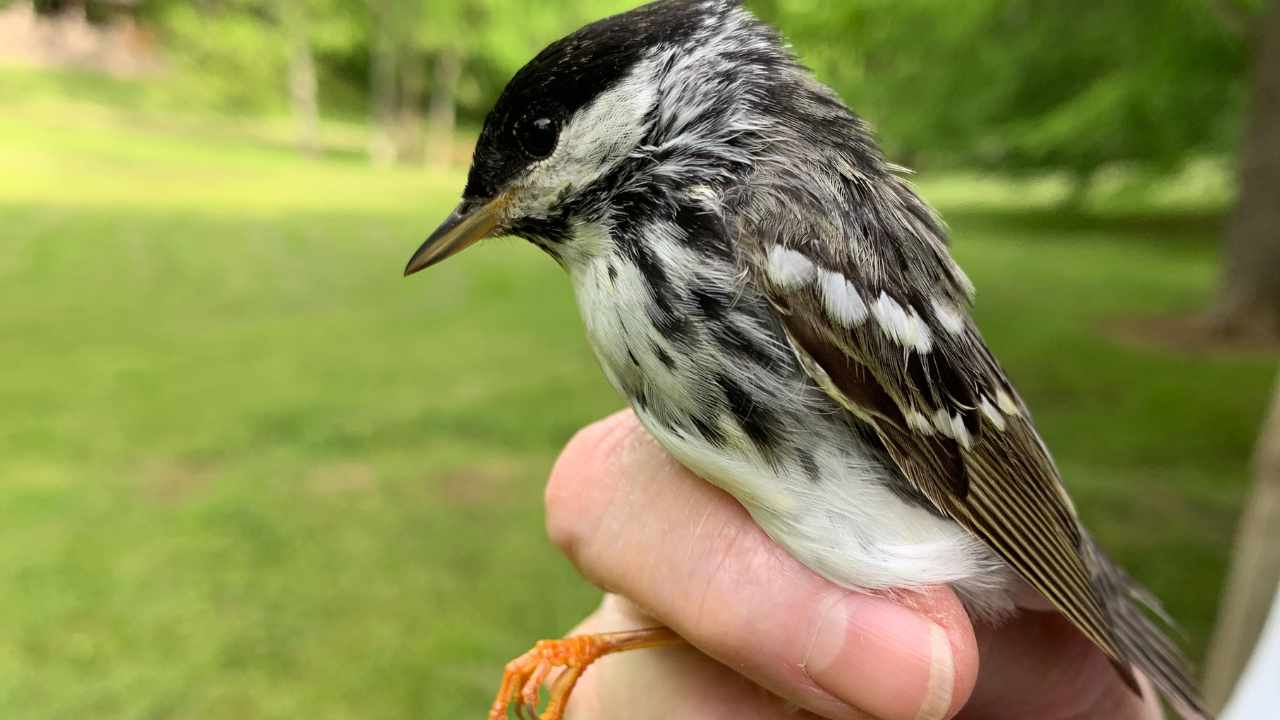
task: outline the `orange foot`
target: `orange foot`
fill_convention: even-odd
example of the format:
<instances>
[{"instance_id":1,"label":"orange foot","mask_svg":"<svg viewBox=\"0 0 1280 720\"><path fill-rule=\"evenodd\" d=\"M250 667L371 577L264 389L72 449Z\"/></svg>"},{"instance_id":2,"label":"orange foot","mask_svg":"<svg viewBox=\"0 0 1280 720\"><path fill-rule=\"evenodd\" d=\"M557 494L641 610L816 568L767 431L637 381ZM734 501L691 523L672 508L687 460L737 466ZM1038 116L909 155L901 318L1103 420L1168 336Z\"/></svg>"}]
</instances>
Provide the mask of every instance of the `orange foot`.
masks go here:
<instances>
[{"instance_id":1,"label":"orange foot","mask_svg":"<svg viewBox=\"0 0 1280 720\"><path fill-rule=\"evenodd\" d=\"M508 709L514 705L517 716L523 720L535 717L539 720L562 720L569 697L585 669L601 657L614 653L681 643L682 639L668 628L571 637L560 640L539 641L533 649L507 664L500 689L488 716L488 720L506 720ZM536 714L540 688L554 669L564 668L565 672L552 684L549 702L541 715Z\"/></svg>"}]
</instances>

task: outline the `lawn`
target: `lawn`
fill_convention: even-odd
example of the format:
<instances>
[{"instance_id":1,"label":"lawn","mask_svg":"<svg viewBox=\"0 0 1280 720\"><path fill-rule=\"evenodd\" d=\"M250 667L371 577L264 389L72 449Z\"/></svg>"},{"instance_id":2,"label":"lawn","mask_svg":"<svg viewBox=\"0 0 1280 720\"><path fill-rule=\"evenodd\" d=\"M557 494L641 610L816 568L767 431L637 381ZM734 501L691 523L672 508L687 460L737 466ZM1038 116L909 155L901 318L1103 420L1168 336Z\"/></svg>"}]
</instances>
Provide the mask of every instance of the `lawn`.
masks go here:
<instances>
[{"instance_id":1,"label":"lawn","mask_svg":"<svg viewBox=\"0 0 1280 720\"><path fill-rule=\"evenodd\" d=\"M405 259L457 198L461 176L413 169L374 171L352 152L306 160L269 137L43 97L0 107L0 655L0 716L7 718L464 718L482 715L502 663L537 637L561 633L598 598L543 539L541 486L557 450L578 427L622 405L597 372L559 268L519 240L494 241L412 281L399 277ZM1118 341L1102 331L1114 318L1198 308L1214 280L1216 221L1204 209L1066 216L1020 192L975 181L925 178L923 192L938 200L954 228L956 252L979 287L979 322L1033 409L1090 526L1106 547L1168 602L1198 656L1207 639L1247 473L1246 463L1275 365L1267 358L1171 354Z\"/></svg>"}]
</instances>

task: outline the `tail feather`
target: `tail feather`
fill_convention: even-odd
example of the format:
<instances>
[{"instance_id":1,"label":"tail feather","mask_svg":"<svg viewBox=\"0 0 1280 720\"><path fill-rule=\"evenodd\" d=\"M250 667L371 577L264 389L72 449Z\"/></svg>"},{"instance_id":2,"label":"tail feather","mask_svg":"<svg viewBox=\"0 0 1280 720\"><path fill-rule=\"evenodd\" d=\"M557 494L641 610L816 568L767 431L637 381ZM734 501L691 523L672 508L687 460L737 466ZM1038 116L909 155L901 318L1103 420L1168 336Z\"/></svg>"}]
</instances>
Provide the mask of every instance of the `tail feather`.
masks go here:
<instances>
[{"instance_id":1,"label":"tail feather","mask_svg":"<svg viewBox=\"0 0 1280 720\"><path fill-rule=\"evenodd\" d=\"M1138 692L1133 675L1134 670L1141 672L1183 720L1212 720L1212 715L1204 706L1191 675L1190 666L1180 649L1168 636L1168 631L1177 629L1169 616L1151 593L1139 585L1097 551L1096 547L1091 547L1100 593L1106 601L1106 610L1111 622L1114 643L1121 656L1114 663L1128 684Z\"/></svg>"}]
</instances>

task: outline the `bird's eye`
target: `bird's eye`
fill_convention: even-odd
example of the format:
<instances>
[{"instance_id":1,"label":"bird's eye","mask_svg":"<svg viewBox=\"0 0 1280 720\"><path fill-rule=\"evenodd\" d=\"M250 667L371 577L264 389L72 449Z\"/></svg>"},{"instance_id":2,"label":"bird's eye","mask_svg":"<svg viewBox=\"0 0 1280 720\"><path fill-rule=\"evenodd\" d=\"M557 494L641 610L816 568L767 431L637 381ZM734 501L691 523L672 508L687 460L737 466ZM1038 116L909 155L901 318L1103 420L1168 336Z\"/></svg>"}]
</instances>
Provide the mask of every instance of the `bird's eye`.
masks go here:
<instances>
[{"instance_id":1,"label":"bird's eye","mask_svg":"<svg viewBox=\"0 0 1280 720\"><path fill-rule=\"evenodd\" d=\"M542 159L551 155L556 148L559 130L556 124L551 118L544 116L535 116L520 123L516 130L516 137L523 150L531 157L535 159Z\"/></svg>"}]
</instances>

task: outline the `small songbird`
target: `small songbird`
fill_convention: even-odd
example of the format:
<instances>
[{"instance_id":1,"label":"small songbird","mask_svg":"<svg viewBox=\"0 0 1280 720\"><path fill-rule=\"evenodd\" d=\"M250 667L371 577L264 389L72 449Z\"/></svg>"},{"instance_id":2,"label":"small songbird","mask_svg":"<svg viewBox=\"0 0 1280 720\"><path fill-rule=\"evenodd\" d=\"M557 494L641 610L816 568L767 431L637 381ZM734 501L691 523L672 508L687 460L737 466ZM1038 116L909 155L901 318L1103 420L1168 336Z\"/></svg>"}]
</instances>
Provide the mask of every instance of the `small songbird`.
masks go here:
<instances>
[{"instance_id":1,"label":"small songbird","mask_svg":"<svg viewBox=\"0 0 1280 720\"><path fill-rule=\"evenodd\" d=\"M486 237L515 234L536 244L567 270L591 344L610 383L627 398L646 430L683 465L736 497L771 538L813 571L839 585L872 593L950 584L976 619L999 621L1037 592L1101 649L1136 693L1144 675L1183 718L1207 718L1178 651L1149 615L1163 616L1152 597L1107 559L1082 526L1029 413L969 315L975 288L950 255L943 224L880 152L866 124L798 61L777 33L733 0L664 0L591 24L547 47L512 78L484 123L461 203L413 256L405 274L415 273ZM548 640L511 664L490 717L536 712L538 689L555 667L564 667L543 718L558 719L584 666L607 653L679 641L667 630Z\"/></svg>"}]
</instances>

